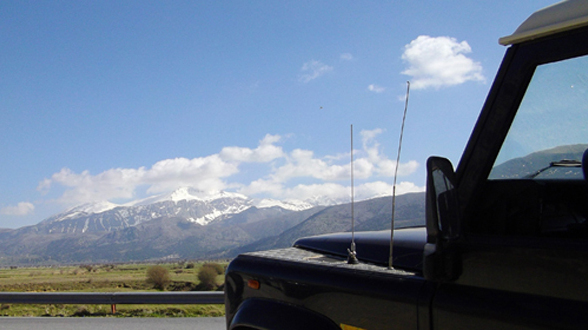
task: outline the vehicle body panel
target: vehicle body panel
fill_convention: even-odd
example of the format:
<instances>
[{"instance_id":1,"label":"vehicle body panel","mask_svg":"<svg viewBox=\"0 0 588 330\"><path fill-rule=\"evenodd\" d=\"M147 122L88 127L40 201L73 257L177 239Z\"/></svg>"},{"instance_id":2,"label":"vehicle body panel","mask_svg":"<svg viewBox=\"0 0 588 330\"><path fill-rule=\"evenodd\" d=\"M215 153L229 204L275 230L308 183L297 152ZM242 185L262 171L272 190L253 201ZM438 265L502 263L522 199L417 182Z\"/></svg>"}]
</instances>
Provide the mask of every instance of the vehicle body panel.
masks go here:
<instances>
[{"instance_id":1,"label":"vehicle body panel","mask_svg":"<svg viewBox=\"0 0 588 330\"><path fill-rule=\"evenodd\" d=\"M393 263L396 268L419 272L422 272L422 259L423 249L426 239L426 227L418 227L404 228L395 231L394 236ZM384 230L382 231L360 232L355 233L355 242L357 246L357 256L361 261L385 266L388 265L390 250L390 230ZM293 245L300 248L330 254L344 258L348 256L347 250L350 246L352 237L351 232L343 233L329 234L299 239Z\"/></svg>"},{"instance_id":2,"label":"vehicle body panel","mask_svg":"<svg viewBox=\"0 0 588 330\"><path fill-rule=\"evenodd\" d=\"M362 328L377 329L387 329L393 326L399 329L414 329L418 323L419 301L422 291L426 291L425 282L422 277L414 273L397 270L389 270L384 267L366 264L356 265L349 265L343 260L332 256L296 248L242 254L232 261L227 271L226 285L227 299L227 319L231 329L238 328L239 324L234 321L233 317L241 305L250 299L266 299L294 306L299 310L306 310L316 312L329 318L336 324L344 324ZM255 290L247 286L247 282L252 279L260 281L260 288Z\"/></svg>"}]
</instances>

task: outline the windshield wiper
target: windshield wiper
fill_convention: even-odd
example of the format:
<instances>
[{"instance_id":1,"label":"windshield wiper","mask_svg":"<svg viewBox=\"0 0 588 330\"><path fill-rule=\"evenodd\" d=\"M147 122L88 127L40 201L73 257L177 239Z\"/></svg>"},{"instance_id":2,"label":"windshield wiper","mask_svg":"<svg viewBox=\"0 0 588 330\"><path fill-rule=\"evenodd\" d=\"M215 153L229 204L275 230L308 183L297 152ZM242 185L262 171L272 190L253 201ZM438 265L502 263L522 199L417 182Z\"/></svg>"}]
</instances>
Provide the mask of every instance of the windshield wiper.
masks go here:
<instances>
[{"instance_id":1,"label":"windshield wiper","mask_svg":"<svg viewBox=\"0 0 588 330\"><path fill-rule=\"evenodd\" d=\"M536 177L543 172L551 168L558 167L580 167L582 166L582 162L577 160L563 159L561 160L552 162L547 166L535 172L530 174L523 177L525 179L532 179Z\"/></svg>"}]
</instances>

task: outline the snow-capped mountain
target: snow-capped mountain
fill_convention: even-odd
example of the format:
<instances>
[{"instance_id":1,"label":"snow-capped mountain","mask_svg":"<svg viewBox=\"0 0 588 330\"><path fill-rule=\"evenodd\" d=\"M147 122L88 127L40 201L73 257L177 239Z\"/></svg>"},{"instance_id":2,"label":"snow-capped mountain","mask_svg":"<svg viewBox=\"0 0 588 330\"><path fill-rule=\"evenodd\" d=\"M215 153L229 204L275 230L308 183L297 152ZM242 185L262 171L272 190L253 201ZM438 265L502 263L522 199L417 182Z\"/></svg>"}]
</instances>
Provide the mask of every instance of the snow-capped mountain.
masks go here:
<instances>
[{"instance_id":1,"label":"snow-capped mountain","mask_svg":"<svg viewBox=\"0 0 588 330\"><path fill-rule=\"evenodd\" d=\"M147 198L120 205L107 202L91 203L78 206L43 221L45 231L49 233L76 233L112 231L135 226L144 222L163 217L178 217L204 226L232 215L238 214L252 207L259 209L277 207L291 211L300 211L312 208L312 204L299 201L280 201L268 199L255 200L241 194L222 191L205 192L187 187L182 187L170 193Z\"/></svg>"},{"instance_id":2,"label":"snow-capped mountain","mask_svg":"<svg viewBox=\"0 0 588 330\"><path fill-rule=\"evenodd\" d=\"M74 218L82 216L86 216L90 214L99 213L105 212L113 209L119 206L119 205L105 201L89 203L79 205L69 209L60 215L55 221L60 221L65 220L69 218Z\"/></svg>"},{"instance_id":3,"label":"snow-capped mountain","mask_svg":"<svg viewBox=\"0 0 588 330\"><path fill-rule=\"evenodd\" d=\"M261 199L255 201L254 204L257 208L262 208L279 207L287 210L296 211L300 211L312 208L312 207L317 206L310 203L302 201L296 200L288 200L282 201L271 199Z\"/></svg>"},{"instance_id":4,"label":"snow-capped mountain","mask_svg":"<svg viewBox=\"0 0 588 330\"><path fill-rule=\"evenodd\" d=\"M124 204L126 206L132 206L147 205L167 201L179 202L180 201L203 201L201 202L211 201L224 198L249 199L247 196L241 194L222 191L210 191L206 192L188 187L182 187L170 193L153 196Z\"/></svg>"},{"instance_id":5,"label":"snow-capped mountain","mask_svg":"<svg viewBox=\"0 0 588 330\"><path fill-rule=\"evenodd\" d=\"M311 205L294 201L256 200L227 193L203 194L187 189L180 189L174 193L152 199L152 204L144 200L133 205L115 205L108 203L100 203L81 205L34 225L12 230L0 230L0 265L73 263L120 262L152 260L230 258L244 252L290 246L295 238L337 231L346 231L351 229L351 214L349 204L326 206L317 206L301 211L291 210ZM356 230L380 230L389 228L391 213L391 197L382 197L355 203ZM424 223L425 206L423 193L401 195L396 201L395 225L410 226Z\"/></svg>"}]
</instances>

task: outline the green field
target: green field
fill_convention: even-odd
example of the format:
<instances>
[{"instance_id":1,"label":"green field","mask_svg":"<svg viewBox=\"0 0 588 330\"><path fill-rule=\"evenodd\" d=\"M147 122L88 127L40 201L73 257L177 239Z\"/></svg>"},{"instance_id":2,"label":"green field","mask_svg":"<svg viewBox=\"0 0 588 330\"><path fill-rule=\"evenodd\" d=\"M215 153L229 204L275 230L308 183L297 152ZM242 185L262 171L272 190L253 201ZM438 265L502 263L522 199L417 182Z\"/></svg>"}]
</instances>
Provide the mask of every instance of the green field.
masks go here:
<instances>
[{"instance_id":1,"label":"green field","mask_svg":"<svg viewBox=\"0 0 588 330\"><path fill-rule=\"evenodd\" d=\"M138 292L158 291L147 280L147 271L153 264L113 264L109 265L93 265L50 267L13 267L0 269L0 291L5 292ZM0 316L103 316L126 317L132 316L151 317L184 317L207 316L224 316L224 305L117 305L114 316L110 305L17 304L0 304ZM165 291L182 291L205 290L197 275L203 267L203 263L180 262L157 265L166 268L170 281L165 287ZM214 280L213 289L221 286L224 281L224 274L219 274ZM226 263L218 263L224 267Z\"/></svg>"}]
</instances>

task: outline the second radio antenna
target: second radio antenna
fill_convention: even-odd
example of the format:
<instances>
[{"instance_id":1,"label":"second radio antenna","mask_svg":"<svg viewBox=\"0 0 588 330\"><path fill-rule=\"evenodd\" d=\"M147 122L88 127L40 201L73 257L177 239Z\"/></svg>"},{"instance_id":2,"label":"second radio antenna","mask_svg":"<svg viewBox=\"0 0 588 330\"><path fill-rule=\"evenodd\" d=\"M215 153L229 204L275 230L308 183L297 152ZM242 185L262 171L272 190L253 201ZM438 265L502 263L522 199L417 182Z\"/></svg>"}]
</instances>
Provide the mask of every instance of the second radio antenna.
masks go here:
<instances>
[{"instance_id":1,"label":"second radio antenna","mask_svg":"<svg viewBox=\"0 0 588 330\"><path fill-rule=\"evenodd\" d=\"M393 247L394 237L395 215L395 206L396 188L397 176L400 159L401 149L403 137L403 134L408 105L410 85L410 81L407 81L407 86L404 111L401 128L398 149L394 179L393 185L392 204L391 229L390 245L389 250L389 254L388 269L393 269Z\"/></svg>"}]
</instances>

